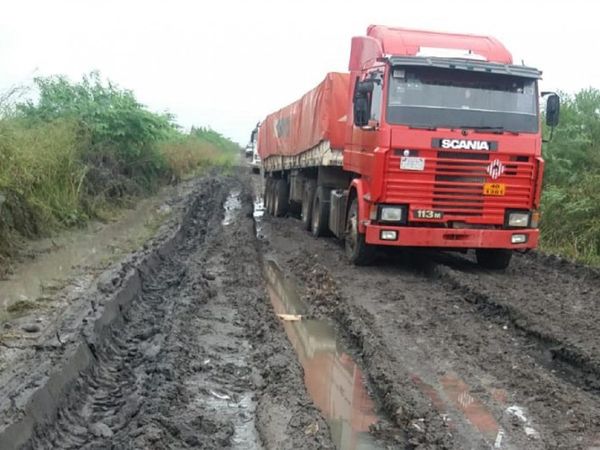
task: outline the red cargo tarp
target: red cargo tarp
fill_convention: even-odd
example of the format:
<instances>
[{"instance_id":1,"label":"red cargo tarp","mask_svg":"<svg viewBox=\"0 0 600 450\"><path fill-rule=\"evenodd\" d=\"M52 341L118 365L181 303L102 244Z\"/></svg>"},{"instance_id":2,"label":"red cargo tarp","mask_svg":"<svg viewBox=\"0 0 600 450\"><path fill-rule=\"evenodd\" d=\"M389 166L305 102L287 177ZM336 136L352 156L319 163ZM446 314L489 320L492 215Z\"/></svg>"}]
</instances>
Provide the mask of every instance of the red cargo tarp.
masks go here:
<instances>
[{"instance_id":1,"label":"red cargo tarp","mask_svg":"<svg viewBox=\"0 0 600 450\"><path fill-rule=\"evenodd\" d=\"M315 146L321 141L329 140L331 148L340 149L344 148L345 118L348 110L349 90L349 74L343 73L329 73L321 83L297 101L268 116L263 122L260 127L258 142L258 153L263 160L272 155L297 155Z\"/></svg>"}]
</instances>

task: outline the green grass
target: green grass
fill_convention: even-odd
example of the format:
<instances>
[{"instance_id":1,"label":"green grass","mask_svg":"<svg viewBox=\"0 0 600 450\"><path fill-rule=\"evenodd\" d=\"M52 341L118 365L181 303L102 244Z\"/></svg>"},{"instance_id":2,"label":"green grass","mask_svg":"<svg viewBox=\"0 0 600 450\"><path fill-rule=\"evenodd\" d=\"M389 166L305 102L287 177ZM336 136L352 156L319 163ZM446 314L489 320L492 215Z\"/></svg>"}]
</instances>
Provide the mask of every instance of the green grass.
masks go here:
<instances>
[{"instance_id":1,"label":"green grass","mask_svg":"<svg viewBox=\"0 0 600 450\"><path fill-rule=\"evenodd\" d=\"M161 143L160 148L171 171L173 177L177 180L192 176L209 167L218 166L224 169L231 168L239 154L239 148L211 129L193 129L189 134L177 136Z\"/></svg>"},{"instance_id":2,"label":"green grass","mask_svg":"<svg viewBox=\"0 0 600 450\"><path fill-rule=\"evenodd\" d=\"M20 300L11 304L6 308L6 312L13 316L18 316L39 308L35 302L27 300Z\"/></svg>"},{"instance_id":3,"label":"green grass","mask_svg":"<svg viewBox=\"0 0 600 450\"><path fill-rule=\"evenodd\" d=\"M555 131L554 138L550 143L544 144L543 153L546 163L544 177L544 188L542 198L541 249L546 252L562 255L579 262L600 266L600 91L589 87L574 95L561 94L561 123Z\"/></svg>"},{"instance_id":4,"label":"green grass","mask_svg":"<svg viewBox=\"0 0 600 450\"><path fill-rule=\"evenodd\" d=\"M184 134L170 115L153 113L138 102L132 92L105 81L96 73L91 73L78 82L72 82L63 77L36 78L37 100L11 100L10 95L0 95L0 261L6 264L6 257L14 251L16 237L31 238L51 233L57 229L82 225L92 218L110 217L112 208L129 205L135 198L155 192L162 184L183 179L211 166L230 167L239 151L237 144L208 128L195 128Z\"/></svg>"}]
</instances>

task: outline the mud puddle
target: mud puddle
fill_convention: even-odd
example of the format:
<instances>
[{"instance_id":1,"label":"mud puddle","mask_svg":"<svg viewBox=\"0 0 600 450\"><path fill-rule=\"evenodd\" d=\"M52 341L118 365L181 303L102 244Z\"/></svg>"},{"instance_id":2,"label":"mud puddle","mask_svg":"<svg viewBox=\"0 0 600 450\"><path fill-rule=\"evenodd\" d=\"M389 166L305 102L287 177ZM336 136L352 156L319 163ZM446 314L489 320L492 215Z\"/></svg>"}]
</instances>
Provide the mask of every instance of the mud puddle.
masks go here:
<instances>
[{"instance_id":1,"label":"mud puddle","mask_svg":"<svg viewBox=\"0 0 600 450\"><path fill-rule=\"evenodd\" d=\"M253 216L255 224L255 233L258 239L262 239L264 237L263 234L262 219L264 215L265 211L264 201L262 197L257 197L254 201Z\"/></svg>"},{"instance_id":2,"label":"mud puddle","mask_svg":"<svg viewBox=\"0 0 600 450\"><path fill-rule=\"evenodd\" d=\"M239 415L241 420L234 420L234 431L231 441L232 449L246 449L259 450L263 448L257 433L255 417L256 409L256 403L254 399L254 393L250 390L242 390L231 394L216 387L207 391L213 399L204 401L210 409L234 416ZM242 207L241 194L240 190L231 190L223 205L223 216L222 225L227 227L238 221ZM237 376L242 376L248 369L247 362L241 359L239 354L221 355L221 364L234 369ZM225 304L229 303L223 295L224 287L222 278L218 275L214 284L218 293L217 298ZM243 354L247 354L251 348L250 342L243 340L237 343ZM210 263L214 268L219 266L218 258ZM232 310L228 312L232 322L236 312ZM201 384L210 384L219 380L206 380ZM229 330L228 326L224 326L233 336L235 329ZM207 364L212 364L211 360L207 360Z\"/></svg>"},{"instance_id":3,"label":"mud puddle","mask_svg":"<svg viewBox=\"0 0 600 450\"><path fill-rule=\"evenodd\" d=\"M224 204L224 217L221 223L226 226L233 223L242 205L240 197L240 190L233 190L229 195L226 200Z\"/></svg>"},{"instance_id":4,"label":"mud puddle","mask_svg":"<svg viewBox=\"0 0 600 450\"><path fill-rule=\"evenodd\" d=\"M323 320L306 319L302 317L308 310L290 281L286 280L281 270L273 260L266 260L264 270L269 297L277 315L286 315L283 324L288 338L296 352L304 371L305 386L314 403L321 412L328 423L334 443L341 449L379 449L384 447L379 445L370 433L370 428L381 421L375 410L375 404L368 394L362 372L338 340L333 325Z\"/></svg>"},{"instance_id":5,"label":"mud puddle","mask_svg":"<svg viewBox=\"0 0 600 450\"><path fill-rule=\"evenodd\" d=\"M27 349L3 375L0 385L0 449L14 449L185 448L294 449L333 449L328 426L305 390L302 368L267 298L258 246L250 245L255 241L250 199L241 181L230 178L209 176L195 181L173 207L173 215L145 247L127 257L126 262L105 272L112 280L111 289L88 288L81 297L83 303L70 302L58 325L61 346L56 345L59 334L50 329L42 338L42 351ZM240 198L241 208L234 199L226 207L230 225L222 226L225 213L223 206L228 196Z\"/></svg>"},{"instance_id":6,"label":"mud puddle","mask_svg":"<svg viewBox=\"0 0 600 450\"><path fill-rule=\"evenodd\" d=\"M93 269L108 264L115 259L130 251L151 234L153 228L170 213L170 207L161 204L164 194L156 198L144 200L134 209L125 211L116 221L106 224L94 223L81 230L67 231L54 238L36 242L32 251L38 253L34 260L18 264L13 274L6 279L0 281L0 310L17 301L34 301L39 298L52 294L76 277L75 288L79 287L84 288L87 283L94 278L95 274Z\"/></svg>"}]
</instances>

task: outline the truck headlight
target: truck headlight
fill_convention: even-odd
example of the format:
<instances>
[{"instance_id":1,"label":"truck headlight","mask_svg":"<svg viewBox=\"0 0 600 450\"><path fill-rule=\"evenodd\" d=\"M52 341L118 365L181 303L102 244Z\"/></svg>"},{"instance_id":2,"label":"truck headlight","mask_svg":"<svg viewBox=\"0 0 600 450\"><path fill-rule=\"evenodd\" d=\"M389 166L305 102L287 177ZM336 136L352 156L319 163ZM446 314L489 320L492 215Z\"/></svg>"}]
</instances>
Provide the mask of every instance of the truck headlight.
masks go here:
<instances>
[{"instance_id":1,"label":"truck headlight","mask_svg":"<svg viewBox=\"0 0 600 450\"><path fill-rule=\"evenodd\" d=\"M405 208L400 206L381 206L380 209L379 219L384 222L403 222L405 219Z\"/></svg>"},{"instance_id":2,"label":"truck headlight","mask_svg":"<svg viewBox=\"0 0 600 450\"><path fill-rule=\"evenodd\" d=\"M507 225L510 227L528 227L530 222L530 212L509 212L508 215Z\"/></svg>"},{"instance_id":3,"label":"truck headlight","mask_svg":"<svg viewBox=\"0 0 600 450\"><path fill-rule=\"evenodd\" d=\"M381 230L380 235L380 239L383 240L397 240L398 234L396 230Z\"/></svg>"},{"instance_id":4,"label":"truck headlight","mask_svg":"<svg viewBox=\"0 0 600 450\"><path fill-rule=\"evenodd\" d=\"M527 242L527 235L525 234L514 234L511 236L511 240L512 244L522 244Z\"/></svg>"}]
</instances>

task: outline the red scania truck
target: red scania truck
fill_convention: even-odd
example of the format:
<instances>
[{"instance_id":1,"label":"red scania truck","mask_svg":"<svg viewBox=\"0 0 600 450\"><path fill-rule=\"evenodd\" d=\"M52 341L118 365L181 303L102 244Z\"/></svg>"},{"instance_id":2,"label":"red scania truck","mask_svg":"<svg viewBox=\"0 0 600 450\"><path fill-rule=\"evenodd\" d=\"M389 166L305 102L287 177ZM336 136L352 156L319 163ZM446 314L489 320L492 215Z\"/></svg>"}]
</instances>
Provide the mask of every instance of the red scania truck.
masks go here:
<instances>
[{"instance_id":1,"label":"red scania truck","mask_svg":"<svg viewBox=\"0 0 600 450\"><path fill-rule=\"evenodd\" d=\"M367 28L367 35L352 38L349 73L329 73L322 83L295 102L268 116L260 126L258 146L265 178L265 201L267 212L281 217L291 209L299 209L304 226L316 237L331 233L345 241L346 254L354 264L371 262L376 246L424 247L461 251L475 249L478 263L484 267L500 269L508 266L513 251L537 247L539 234L538 227L543 165L541 154L542 138L538 86L541 72L534 68L512 64L512 56L499 41L491 37L419 31L374 25ZM551 128L558 124L559 100L555 93L547 93L546 122Z\"/></svg>"}]
</instances>

